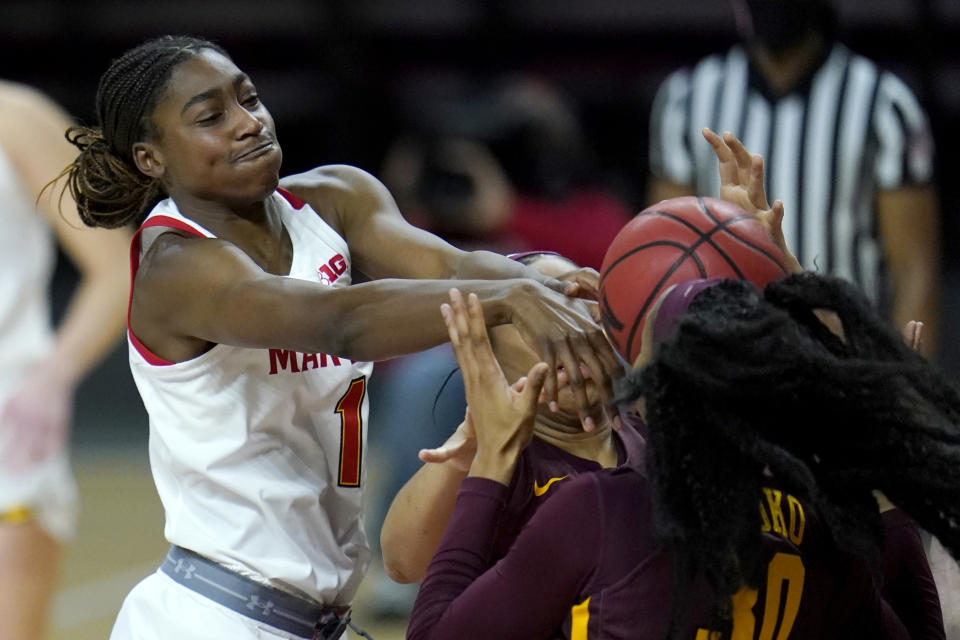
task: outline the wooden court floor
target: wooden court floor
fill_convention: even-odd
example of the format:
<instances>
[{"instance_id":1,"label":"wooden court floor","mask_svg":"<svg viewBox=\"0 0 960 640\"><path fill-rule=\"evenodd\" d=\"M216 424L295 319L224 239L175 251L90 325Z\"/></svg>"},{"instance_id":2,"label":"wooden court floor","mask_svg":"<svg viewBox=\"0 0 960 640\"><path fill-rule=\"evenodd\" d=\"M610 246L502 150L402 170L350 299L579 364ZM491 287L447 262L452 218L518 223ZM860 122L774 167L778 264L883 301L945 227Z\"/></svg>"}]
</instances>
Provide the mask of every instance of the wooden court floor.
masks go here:
<instances>
[{"instance_id":1,"label":"wooden court floor","mask_svg":"<svg viewBox=\"0 0 960 640\"><path fill-rule=\"evenodd\" d=\"M50 637L77 640L104 640L108 638L113 621L125 595L134 584L156 569L166 552L167 545L162 536L163 519L162 512L149 471L145 451L121 451L106 452L74 452L73 463L80 491L81 507L77 535L66 551L61 574L61 585L53 606ZM369 590L362 587L355 602L354 621L376 640L401 640L404 636L405 622L377 623L367 614L371 605ZM360 637L349 631L346 637L352 640Z\"/></svg>"}]
</instances>

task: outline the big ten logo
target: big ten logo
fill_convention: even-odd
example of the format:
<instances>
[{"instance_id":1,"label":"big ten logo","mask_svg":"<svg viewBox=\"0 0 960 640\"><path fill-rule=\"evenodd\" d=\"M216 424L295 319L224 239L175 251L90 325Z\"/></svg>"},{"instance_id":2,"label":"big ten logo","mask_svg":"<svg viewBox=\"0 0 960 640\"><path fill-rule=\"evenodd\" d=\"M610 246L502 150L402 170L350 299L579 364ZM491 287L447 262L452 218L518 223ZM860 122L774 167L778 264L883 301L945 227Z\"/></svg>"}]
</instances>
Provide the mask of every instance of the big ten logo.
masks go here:
<instances>
[{"instance_id":1,"label":"big ten logo","mask_svg":"<svg viewBox=\"0 0 960 640\"><path fill-rule=\"evenodd\" d=\"M327 264L323 265L318 268L318 276L321 282L328 285L332 284L345 272L347 267L345 258L341 254L337 254L331 258Z\"/></svg>"}]
</instances>

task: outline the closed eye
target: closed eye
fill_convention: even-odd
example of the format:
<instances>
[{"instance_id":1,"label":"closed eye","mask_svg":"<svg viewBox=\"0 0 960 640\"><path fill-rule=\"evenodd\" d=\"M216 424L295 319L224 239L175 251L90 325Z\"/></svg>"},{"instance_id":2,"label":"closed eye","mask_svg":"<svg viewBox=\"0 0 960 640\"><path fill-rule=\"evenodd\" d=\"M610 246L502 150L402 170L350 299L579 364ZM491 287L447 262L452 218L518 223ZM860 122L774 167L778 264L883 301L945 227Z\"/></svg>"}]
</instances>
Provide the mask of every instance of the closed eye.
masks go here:
<instances>
[{"instance_id":1,"label":"closed eye","mask_svg":"<svg viewBox=\"0 0 960 640\"><path fill-rule=\"evenodd\" d=\"M206 114L197 119L195 123L202 125L209 125L215 123L221 117L222 113L220 112L216 112L214 113Z\"/></svg>"}]
</instances>

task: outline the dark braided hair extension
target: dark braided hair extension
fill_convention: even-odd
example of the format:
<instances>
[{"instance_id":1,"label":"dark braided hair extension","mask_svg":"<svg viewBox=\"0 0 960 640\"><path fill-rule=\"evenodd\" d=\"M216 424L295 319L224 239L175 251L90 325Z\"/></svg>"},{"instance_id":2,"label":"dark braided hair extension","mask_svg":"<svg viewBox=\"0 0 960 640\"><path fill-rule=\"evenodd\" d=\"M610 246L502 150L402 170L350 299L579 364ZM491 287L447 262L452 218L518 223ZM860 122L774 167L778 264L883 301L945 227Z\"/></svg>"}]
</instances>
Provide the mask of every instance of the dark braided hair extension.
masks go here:
<instances>
[{"instance_id":1,"label":"dark braided hair extension","mask_svg":"<svg viewBox=\"0 0 960 640\"><path fill-rule=\"evenodd\" d=\"M657 535L677 553L681 584L689 584L689 572L701 572L717 592L716 618L730 621L730 596L746 583L756 587L761 551L758 500L771 475L790 492L807 501L824 521L839 548L868 560L868 566L877 567L882 541L881 518L872 490L879 490L934 535L955 558L960 555L960 395L946 377L906 345L898 331L880 317L854 287L838 279L805 272L773 282L761 293L748 283L727 280L700 293L660 347L650 365L629 374L627 398L644 397L649 425L648 463ZM832 334L816 316L814 309L829 309L842 321L843 340Z\"/></svg>"},{"instance_id":2,"label":"dark braided hair extension","mask_svg":"<svg viewBox=\"0 0 960 640\"><path fill-rule=\"evenodd\" d=\"M100 79L96 100L99 128L92 128L79 126L71 127L66 134L67 139L81 150L78 157L57 179L66 176L66 185L77 204L81 219L89 226L112 228L138 222L154 203L163 196L163 188L159 181L141 173L135 165L132 151L134 143L153 138L159 134L149 118L161 98L173 71L180 63L195 56L204 49L210 49L229 57L221 47L209 41L193 37L168 35L150 40L128 51L114 61Z\"/></svg>"}]
</instances>

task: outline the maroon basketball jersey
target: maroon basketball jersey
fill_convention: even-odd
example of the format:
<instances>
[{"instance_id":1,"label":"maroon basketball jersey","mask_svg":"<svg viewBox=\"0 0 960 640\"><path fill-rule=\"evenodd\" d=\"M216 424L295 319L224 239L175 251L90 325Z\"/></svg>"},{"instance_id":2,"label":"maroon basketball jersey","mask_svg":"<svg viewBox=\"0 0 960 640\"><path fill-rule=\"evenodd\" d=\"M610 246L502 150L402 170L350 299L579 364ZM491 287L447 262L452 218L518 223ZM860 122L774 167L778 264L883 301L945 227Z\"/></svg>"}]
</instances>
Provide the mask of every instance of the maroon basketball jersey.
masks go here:
<instances>
[{"instance_id":1,"label":"maroon basketball jersey","mask_svg":"<svg viewBox=\"0 0 960 640\"><path fill-rule=\"evenodd\" d=\"M539 508L553 496L561 485L581 473L598 471L602 469L600 463L575 456L535 436L519 458L514 475L508 490L506 509L502 517L498 535L494 545L494 556L497 560L505 555L521 530ZM645 452L645 441L639 430L641 426L636 416L623 414L624 426L620 432L614 432L613 437L618 454L618 465L628 465L635 468L643 468Z\"/></svg>"},{"instance_id":2,"label":"maroon basketball jersey","mask_svg":"<svg viewBox=\"0 0 960 640\"><path fill-rule=\"evenodd\" d=\"M780 638L794 640L836 640L908 637L905 629L882 597L866 564L837 550L818 516L792 495L773 487L766 487L759 504L762 526L762 561L755 586L742 588L733 598L733 640L751 640ZM647 481L639 474L622 471L595 475L595 495L603 495L602 545L608 552L598 556L596 569L584 584L566 621L561 638L659 640L666 635L676 598L681 598L678 638L693 640L720 640L721 635L711 628L711 604L715 598L703 579L690 586L687 592L677 592L672 556L655 542L650 524L652 516Z\"/></svg>"},{"instance_id":3,"label":"maroon basketball jersey","mask_svg":"<svg viewBox=\"0 0 960 640\"><path fill-rule=\"evenodd\" d=\"M680 598L679 637L688 640L716 640L710 623L713 595L702 580L683 592L677 590L672 556L653 538L652 509L646 477L625 466L581 475L560 486L547 503L539 507L506 555L494 564L492 555L506 505L507 487L490 480L469 477L464 481L450 525L432 562L412 613L407 637L413 640L432 638L484 639L661 640L669 628L676 598ZM755 588L743 588L734 599L734 640L781 639L799 640L906 639L911 636L880 593L865 563L837 551L816 515L793 497L772 487L765 490L761 499L763 564Z\"/></svg>"}]
</instances>

